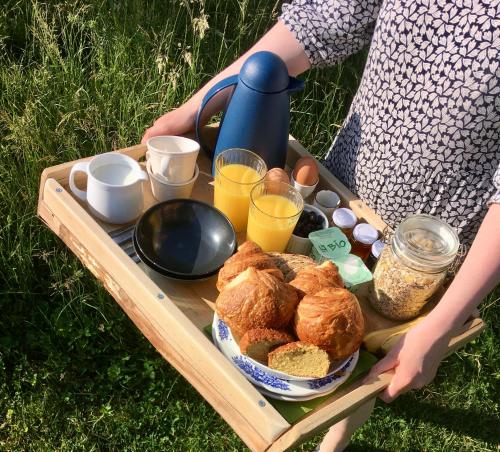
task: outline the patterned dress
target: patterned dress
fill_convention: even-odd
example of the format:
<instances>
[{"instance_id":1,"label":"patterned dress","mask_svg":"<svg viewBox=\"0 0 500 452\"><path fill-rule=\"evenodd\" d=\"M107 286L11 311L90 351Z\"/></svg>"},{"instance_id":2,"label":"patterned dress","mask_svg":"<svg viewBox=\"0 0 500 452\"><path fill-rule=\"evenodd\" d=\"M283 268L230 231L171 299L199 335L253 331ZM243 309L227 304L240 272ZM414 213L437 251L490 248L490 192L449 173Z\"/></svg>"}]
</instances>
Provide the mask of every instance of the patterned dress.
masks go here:
<instances>
[{"instance_id":1,"label":"patterned dress","mask_svg":"<svg viewBox=\"0 0 500 452\"><path fill-rule=\"evenodd\" d=\"M500 203L500 98L499 94L500 6L499 0L324 0L298 0L284 5L280 19L301 43L313 66L321 67L335 64L371 42L368 58L362 79L349 113L324 162L331 171L393 227L412 213L427 213L438 216L456 228L464 245L470 246L490 203Z\"/></svg>"}]
</instances>

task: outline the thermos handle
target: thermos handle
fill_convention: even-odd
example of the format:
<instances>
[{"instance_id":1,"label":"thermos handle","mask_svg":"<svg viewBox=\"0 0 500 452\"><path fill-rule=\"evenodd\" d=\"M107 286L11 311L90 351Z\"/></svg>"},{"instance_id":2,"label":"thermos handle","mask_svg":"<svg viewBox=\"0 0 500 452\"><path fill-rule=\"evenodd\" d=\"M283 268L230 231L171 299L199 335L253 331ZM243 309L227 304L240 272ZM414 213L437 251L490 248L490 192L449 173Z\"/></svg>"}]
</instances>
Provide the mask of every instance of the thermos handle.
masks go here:
<instances>
[{"instance_id":1,"label":"thermos handle","mask_svg":"<svg viewBox=\"0 0 500 452\"><path fill-rule=\"evenodd\" d=\"M203 99L201 104L197 113L196 120L195 124L196 136L201 148L209 155L211 156L212 152L208 146L204 142L202 136L200 124L201 116L203 111L207 105L210 100L218 93L222 90L230 86L238 84L238 74L235 75L231 76L224 79L215 84L207 93Z\"/></svg>"}]
</instances>

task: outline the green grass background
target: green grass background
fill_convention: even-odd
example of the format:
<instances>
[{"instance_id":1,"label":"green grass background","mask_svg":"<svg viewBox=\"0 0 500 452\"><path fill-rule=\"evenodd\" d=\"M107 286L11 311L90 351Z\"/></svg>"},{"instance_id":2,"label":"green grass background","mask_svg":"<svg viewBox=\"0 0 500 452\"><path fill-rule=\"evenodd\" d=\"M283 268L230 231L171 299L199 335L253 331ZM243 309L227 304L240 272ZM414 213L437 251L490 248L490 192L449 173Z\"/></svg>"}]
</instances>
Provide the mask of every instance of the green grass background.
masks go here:
<instances>
[{"instance_id":1,"label":"green grass background","mask_svg":"<svg viewBox=\"0 0 500 452\"><path fill-rule=\"evenodd\" d=\"M138 143L145 128L161 113L180 104L202 84L252 44L274 21L281 5L263 0L193 1L82 0L61 2L13 1L2 2L0 13L0 450L245 450L244 444L185 380L154 350L97 281L36 217L39 176L44 167ZM409 451L499 450L499 372L497 292L484 301L482 315L489 325L480 338L443 362L435 381L423 390L405 395L389 406L378 403L372 418L355 436L350 450ZM332 136L342 122L361 75L366 53L361 53L335 68L305 74L306 90L294 98L291 132L317 156L324 155ZM198 24L205 15L209 25L203 37ZM311 450L316 442L310 441L299 450Z\"/></svg>"}]
</instances>

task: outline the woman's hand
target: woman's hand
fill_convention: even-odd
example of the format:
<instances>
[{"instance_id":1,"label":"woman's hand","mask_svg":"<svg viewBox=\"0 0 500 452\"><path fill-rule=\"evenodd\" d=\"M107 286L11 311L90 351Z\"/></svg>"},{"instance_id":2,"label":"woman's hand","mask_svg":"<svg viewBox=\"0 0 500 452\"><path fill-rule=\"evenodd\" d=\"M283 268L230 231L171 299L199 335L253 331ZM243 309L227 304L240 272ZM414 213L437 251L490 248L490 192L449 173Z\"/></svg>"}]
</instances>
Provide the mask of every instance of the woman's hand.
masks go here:
<instances>
[{"instance_id":1,"label":"woman's hand","mask_svg":"<svg viewBox=\"0 0 500 452\"><path fill-rule=\"evenodd\" d=\"M366 379L371 379L382 373L393 370L394 375L390 384L379 396L384 402L389 403L403 393L413 389L419 389L431 382L435 376L439 365L445 355L452 334L448 332L443 332L439 325L434 325L424 320L411 329L387 355L373 367Z\"/></svg>"},{"instance_id":2,"label":"woman's hand","mask_svg":"<svg viewBox=\"0 0 500 452\"><path fill-rule=\"evenodd\" d=\"M451 337L460 330L484 297L500 282L500 255L497 251L500 247L500 204L491 204L485 217L463 264L441 300L425 318L408 332L388 355L373 367L367 380L389 370L394 370L394 375L390 384L380 396L385 402L390 402L402 393L411 389L420 388L427 384L434 378L438 367L445 354Z\"/></svg>"},{"instance_id":3,"label":"woman's hand","mask_svg":"<svg viewBox=\"0 0 500 452\"><path fill-rule=\"evenodd\" d=\"M156 120L153 125L146 130L141 142L144 144L150 137L161 135L182 135L194 129L194 126L196 114L196 109L189 104L187 103L163 115Z\"/></svg>"}]
</instances>

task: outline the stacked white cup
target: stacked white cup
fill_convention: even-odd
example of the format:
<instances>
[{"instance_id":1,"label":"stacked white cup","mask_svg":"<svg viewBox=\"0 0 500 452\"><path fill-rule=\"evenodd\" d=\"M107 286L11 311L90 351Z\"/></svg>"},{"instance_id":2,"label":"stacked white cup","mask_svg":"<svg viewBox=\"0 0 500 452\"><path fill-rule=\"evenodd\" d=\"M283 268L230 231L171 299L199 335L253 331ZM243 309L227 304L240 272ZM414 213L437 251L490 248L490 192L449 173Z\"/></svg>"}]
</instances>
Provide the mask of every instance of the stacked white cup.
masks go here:
<instances>
[{"instance_id":1,"label":"stacked white cup","mask_svg":"<svg viewBox=\"0 0 500 452\"><path fill-rule=\"evenodd\" d=\"M199 174L199 169L196 162L200 147L196 141L184 137L174 136L156 136L148 140L146 144L148 150L146 154L147 162L147 169L150 176L151 184L153 195L157 200L162 201L179 198L190 198L192 189Z\"/></svg>"}]
</instances>

